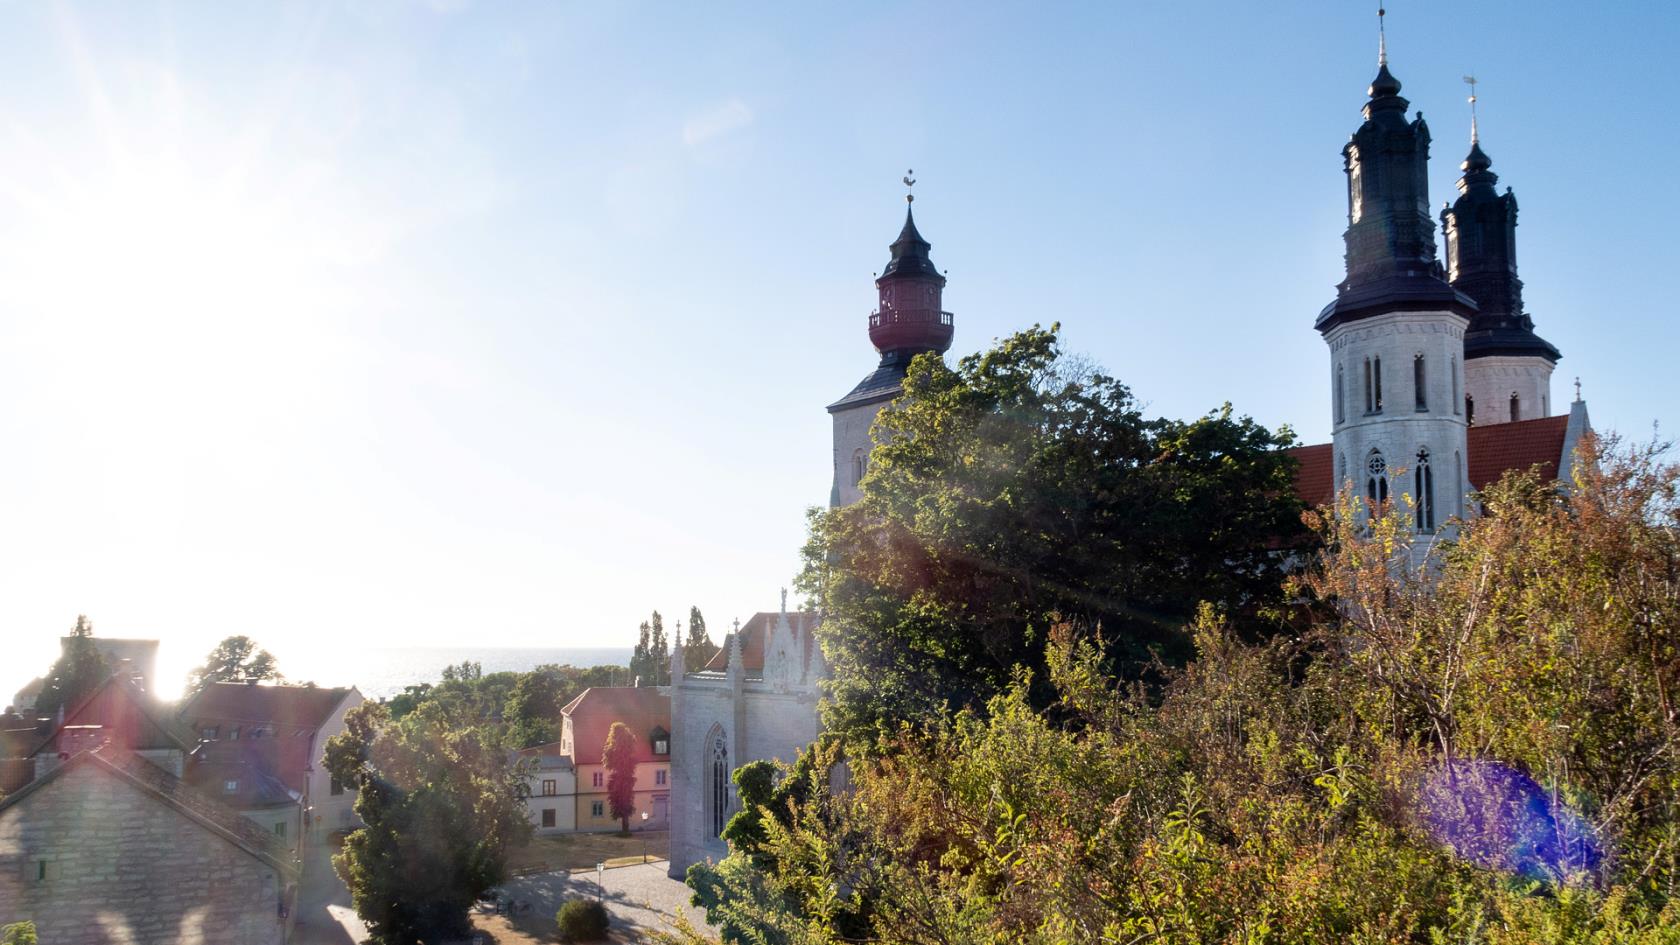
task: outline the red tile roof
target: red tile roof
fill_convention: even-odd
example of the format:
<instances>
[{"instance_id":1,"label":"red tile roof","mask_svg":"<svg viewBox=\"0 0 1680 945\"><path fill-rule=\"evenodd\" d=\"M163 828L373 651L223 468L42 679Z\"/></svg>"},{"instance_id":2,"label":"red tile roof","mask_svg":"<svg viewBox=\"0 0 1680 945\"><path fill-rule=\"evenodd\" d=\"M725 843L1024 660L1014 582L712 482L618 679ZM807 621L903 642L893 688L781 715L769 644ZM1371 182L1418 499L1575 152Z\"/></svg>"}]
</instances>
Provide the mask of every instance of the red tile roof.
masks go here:
<instances>
[{"instance_id":1,"label":"red tile roof","mask_svg":"<svg viewBox=\"0 0 1680 945\"><path fill-rule=\"evenodd\" d=\"M1503 423L1469 428L1467 438L1468 474L1472 488L1481 490L1499 479L1505 472L1539 466L1542 479L1555 479L1562 458L1569 416L1555 416L1532 420ZM1288 451L1298 462L1295 483L1298 495L1307 504L1315 506L1329 503L1334 493L1333 451L1331 443L1292 448Z\"/></svg>"},{"instance_id":2,"label":"red tile roof","mask_svg":"<svg viewBox=\"0 0 1680 945\"><path fill-rule=\"evenodd\" d=\"M215 727L217 740L237 747L237 756L242 760L255 762L294 791L306 790L308 773L324 748L316 733L353 689L215 682L193 697L181 711L181 718L193 728L195 734ZM208 755L219 761L230 760L230 750L219 746ZM230 739L231 728L240 727L240 738Z\"/></svg>"},{"instance_id":3,"label":"red tile roof","mask_svg":"<svg viewBox=\"0 0 1680 945\"><path fill-rule=\"evenodd\" d=\"M1472 487L1480 490L1496 481L1508 470L1525 470L1538 464L1543 482L1555 479L1562 456L1569 417L1565 415L1470 428L1468 432L1468 473Z\"/></svg>"},{"instance_id":4,"label":"red tile roof","mask_svg":"<svg viewBox=\"0 0 1680 945\"><path fill-rule=\"evenodd\" d=\"M742 661L745 671L749 673L759 673L763 671L765 640L769 630L780 614L771 612L758 612L741 627ZM792 612L787 615L796 637L803 637L803 652L808 663L812 649L811 629L815 626L815 614L808 612ZM728 670L729 646L723 646L707 663L703 670L721 672Z\"/></svg>"},{"instance_id":5,"label":"red tile roof","mask_svg":"<svg viewBox=\"0 0 1680 945\"><path fill-rule=\"evenodd\" d=\"M572 758L576 764L600 764L610 728L614 722L623 722L636 736L636 761L641 762L664 760L668 757L653 755L650 736L657 727L668 737L671 726L670 697L651 687L594 687L586 690L561 710L572 726Z\"/></svg>"}]
</instances>

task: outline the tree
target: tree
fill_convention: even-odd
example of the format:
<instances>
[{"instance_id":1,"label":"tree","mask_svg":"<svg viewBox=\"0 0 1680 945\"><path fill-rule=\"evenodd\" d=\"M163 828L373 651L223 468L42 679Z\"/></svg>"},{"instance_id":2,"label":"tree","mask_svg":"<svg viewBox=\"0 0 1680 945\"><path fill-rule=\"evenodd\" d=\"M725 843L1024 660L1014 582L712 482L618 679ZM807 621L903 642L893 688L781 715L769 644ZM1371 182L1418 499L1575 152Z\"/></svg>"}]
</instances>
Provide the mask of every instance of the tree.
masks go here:
<instances>
[{"instance_id":1,"label":"tree","mask_svg":"<svg viewBox=\"0 0 1680 945\"><path fill-rule=\"evenodd\" d=\"M687 672L696 672L703 669L720 648L710 638L703 615L697 606L691 606L687 637L684 643L684 664Z\"/></svg>"},{"instance_id":2,"label":"tree","mask_svg":"<svg viewBox=\"0 0 1680 945\"><path fill-rule=\"evenodd\" d=\"M647 621L643 621L639 626L639 634L638 641L633 650L629 666L630 675L633 681L645 678L651 678L652 670L652 661L651 624Z\"/></svg>"},{"instance_id":3,"label":"tree","mask_svg":"<svg viewBox=\"0 0 1680 945\"><path fill-rule=\"evenodd\" d=\"M504 719L508 726L509 742L512 747L526 748L559 740L561 710L576 694L564 672L572 667L542 666L519 676L505 704Z\"/></svg>"},{"instance_id":4,"label":"tree","mask_svg":"<svg viewBox=\"0 0 1680 945\"><path fill-rule=\"evenodd\" d=\"M217 682L257 682L284 679L277 669L276 659L267 651L259 648L253 639L243 635L225 637L207 656L204 664L192 670L189 678L188 695L192 695Z\"/></svg>"},{"instance_id":5,"label":"tree","mask_svg":"<svg viewBox=\"0 0 1680 945\"><path fill-rule=\"evenodd\" d=\"M631 658L630 671L633 678L641 680L643 684L658 685L669 680L670 646L664 627L662 615L654 610L650 621L644 621L639 627L639 637Z\"/></svg>"},{"instance_id":6,"label":"tree","mask_svg":"<svg viewBox=\"0 0 1680 945\"><path fill-rule=\"evenodd\" d=\"M346 715L344 732L327 741L324 764L335 779L359 787L355 809L366 825L350 833L332 863L351 892L353 903L378 945L432 943L463 938L469 933L468 912L474 902L505 879L508 850L528 840L530 829L523 803L529 789L520 767L510 764L504 751L475 728L453 725L439 704L425 701L400 720L391 720L384 706L369 701Z\"/></svg>"},{"instance_id":7,"label":"tree","mask_svg":"<svg viewBox=\"0 0 1680 945\"><path fill-rule=\"evenodd\" d=\"M834 675L828 726L843 731L892 730L899 720L927 718L953 706L980 706L1008 685L1018 666L1034 670L1039 704L1052 697L1043 674L1046 633L1060 619L1102 636L1107 656L1125 677L1135 678L1160 657L1180 662L1190 651L1183 627L1201 600L1218 602L1248 631L1263 631L1262 606L1277 599L1282 564L1275 547L1301 533L1287 430L1274 433L1224 408L1190 422L1146 418L1124 384L1061 354L1055 328L1022 331L950 368L930 354L912 362L901 396L879 415L862 499L849 507L812 511L800 588L825 614L820 630Z\"/></svg>"},{"instance_id":8,"label":"tree","mask_svg":"<svg viewBox=\"0 0 1680 945\"><path fill-rule=\"evenodd\" d=\"M611 816L621 821L623 835L628 836L630 832L630 819L635 811L635 774L637 739L634 733L621 722L614 722L610 729L604 748L602 763L607 768L607 789Z\"/></svg>"},{"instance_id":9,"label":"tree","mask_svg":"<svg viewBox=\"0 0 1680 945\"><path fill-rule=\"evenodd\" d=\"M31 920L7 924L0 928L0 945L37 945L38 940L36 927Z\"/></svg>"},{"instance_id":10,"label":"tree","mask_svg":"<svg viewBox=\"0 0 1680 945\"><path fill-rule=\"evenodd\" d=\"M49 671L36 703L35 712L38 717L53 717L62 709L70 709L101 684L110 676L111 670L93 642L93 629L90 620L84 615L79 615L68 637L64 640L61 655Z\"/></svg>"}]
</instances>

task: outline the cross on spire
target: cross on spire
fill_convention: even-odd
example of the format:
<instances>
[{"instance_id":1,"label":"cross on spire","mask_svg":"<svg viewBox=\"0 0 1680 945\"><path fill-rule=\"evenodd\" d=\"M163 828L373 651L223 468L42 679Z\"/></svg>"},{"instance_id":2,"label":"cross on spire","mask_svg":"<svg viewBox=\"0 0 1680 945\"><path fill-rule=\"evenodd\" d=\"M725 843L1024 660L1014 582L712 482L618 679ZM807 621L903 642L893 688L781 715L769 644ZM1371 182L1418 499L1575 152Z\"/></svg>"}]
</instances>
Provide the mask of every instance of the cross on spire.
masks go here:
<instances>
[{"instance_id":1,"label":"cross on spire","mask_svg":"<svg viewBox=\"0 0 1680 945\"><path fill-rule=\"evenodd\" d=\"M1574 381L1575 395L1575 402L1579 403L1582 399L1581 391L1582 387L1579 376L1577 376Z\"/></svg>"},{"instance_id":2,"label":"cross on spire","mask_svg":"<svg viewBox=\"0 0 1680 945\"><path fill-rule=\"evenodd\" d=\"M1470 94L1468 100L1471 110L1471 141L1473 145L1479 143L1479 137L1477 123L1477 100L1476 88L1478 81L1474 75L1464 75L1463 80L1470 88Z\"/></svg>"}]
</instances>

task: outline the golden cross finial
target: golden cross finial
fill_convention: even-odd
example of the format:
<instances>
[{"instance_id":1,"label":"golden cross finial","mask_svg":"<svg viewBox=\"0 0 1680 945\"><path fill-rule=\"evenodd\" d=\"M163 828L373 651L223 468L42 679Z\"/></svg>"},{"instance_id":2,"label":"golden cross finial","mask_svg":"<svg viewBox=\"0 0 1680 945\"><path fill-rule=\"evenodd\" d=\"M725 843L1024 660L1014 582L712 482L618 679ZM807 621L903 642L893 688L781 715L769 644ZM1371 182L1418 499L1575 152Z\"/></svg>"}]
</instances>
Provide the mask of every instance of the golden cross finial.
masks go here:
<instances>
[{"instance_id":1,"label":"golden cross finial","mask_svg":"<svg viewBox=\"0 0 1680 945\"><path fill-rule=\"evenodd\" d=\"M1478 81L1474 75L1464 75L1463 80L1470 88L1470 94L1468 99L1471 109L1472 116L1471 129L1471 144L1479 144L1479 136L1477 124L1477 114L1476 105L1477 101L1476 88Z\"/></svg>"},{"instance_id":2,"label":"golden cross finial","mask_svg":"<svg viewBox=\"0 0 1680 945\"><path fill-rule=\"evenodd\" d=\"M907 189L906 199L908 203L913 203L913 192L907 191L915 185L916 181L912 176L914 172L912 168L906 172L902 180Z\"/></svg>"}]
</instances>

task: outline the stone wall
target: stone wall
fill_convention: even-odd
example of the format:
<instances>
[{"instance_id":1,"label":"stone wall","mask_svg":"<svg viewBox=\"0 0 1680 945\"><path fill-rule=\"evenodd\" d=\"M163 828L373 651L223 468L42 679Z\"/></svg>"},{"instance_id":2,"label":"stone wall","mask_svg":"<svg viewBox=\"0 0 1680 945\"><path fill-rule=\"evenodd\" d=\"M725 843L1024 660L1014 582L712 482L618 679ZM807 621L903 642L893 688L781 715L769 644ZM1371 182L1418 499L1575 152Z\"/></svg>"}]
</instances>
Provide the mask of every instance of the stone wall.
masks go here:
<instances>
[{"instance_id":1,"label":"stone wall","mask_svg":"<svg viewBox=\"0 0 1680 945\"><path fill-rule=\"evenodd\" d=\"M282 891L281 876L269 865L117 775L89 763L69 771L0 812L0 924L27 919L36 922L42 942L57 945L103 945L110 942L165 945L187 942L281 945L286 927L279 914Z\"/></svg>"}]
</instances>

